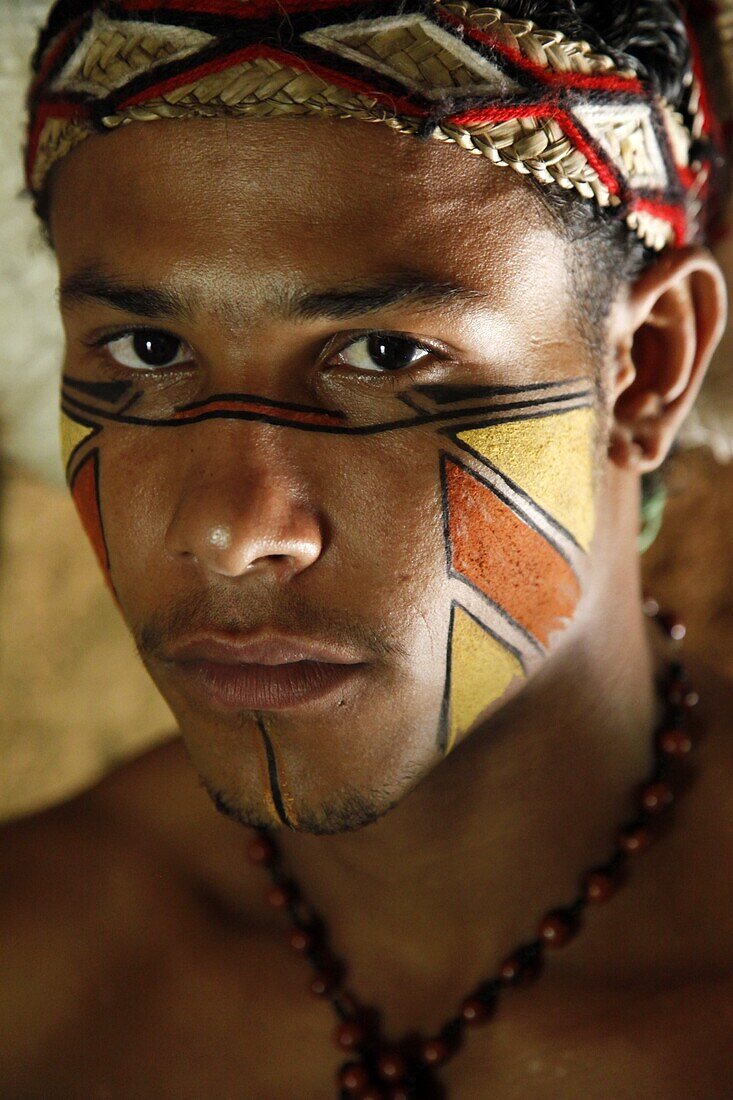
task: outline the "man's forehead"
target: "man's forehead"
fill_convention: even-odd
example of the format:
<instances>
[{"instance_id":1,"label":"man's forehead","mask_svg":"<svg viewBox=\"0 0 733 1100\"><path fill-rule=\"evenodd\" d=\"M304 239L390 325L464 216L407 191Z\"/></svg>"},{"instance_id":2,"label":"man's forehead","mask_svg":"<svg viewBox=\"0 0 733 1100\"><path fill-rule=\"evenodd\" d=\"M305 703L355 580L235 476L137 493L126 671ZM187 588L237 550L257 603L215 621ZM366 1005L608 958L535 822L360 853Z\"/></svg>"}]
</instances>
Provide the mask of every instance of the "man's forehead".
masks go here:
<instances>
[{"instance_id":1,"label":"man's forehead","mask_svg":"<svg viewBox=\"0 0 733 1100\"><path fill-rule=\"evenodd\" d=\"M505 217L517 210L528 226L542 223L544 210L538 196L513 174L464 156L454 146L401 141L399 135L384 127L364 126L355 121L307 117L302 119L242 120L163 120L151 126L134 122L109 135L91 137L60 163L52 189L52 212L59 189L67 195L66 207L82 200L113 209L116 221L154 209L157 225L177 220L183 212L191 229L225 221L228 213L242 227L266 220L271 211L294 219L290 232L309 226L317 228L362 211L375 220L401 225L412 215L441 224L447 236L457 237L478 218Z\"/></svg>"},{"instance_id":2,"label":"man's forehead","mask_svg":"<svg viewBox=\"0 0 733 1100\"><path fill-rule=\"evenodd\" d=\"M239 295L238 317L248 310L302 318L318 313L344 317L401 302L414 307L475 310L499 303L509 272L531 285L541 276L561 283L565 248L559 231L535 194L513 175L460 156L451 146L425 149L426 174L419 190L400 176L401 153L392 163L386 155L400 137L378 127L332 123L345 137L329 147L327 157L301 153L329 127L319 119L280 121L278 130L261 122L133 124L108 137L88 140L61 162L53 189L52 228L69 306L91 289L112 298L118 283L131 295L144 288L153 317L164 311L193 314L207 298L210 305ZM459 166L455 174L432 169L444 159ZM418 142L407 155L415 164L423 151ZM154 302L155 291L179 300ZM200 149L209 149L211 162L198 158ZM373 164L383 190L373 188ZM392 172L393 187L384 190L386 173Z\"/></svg>"}]
</instances>

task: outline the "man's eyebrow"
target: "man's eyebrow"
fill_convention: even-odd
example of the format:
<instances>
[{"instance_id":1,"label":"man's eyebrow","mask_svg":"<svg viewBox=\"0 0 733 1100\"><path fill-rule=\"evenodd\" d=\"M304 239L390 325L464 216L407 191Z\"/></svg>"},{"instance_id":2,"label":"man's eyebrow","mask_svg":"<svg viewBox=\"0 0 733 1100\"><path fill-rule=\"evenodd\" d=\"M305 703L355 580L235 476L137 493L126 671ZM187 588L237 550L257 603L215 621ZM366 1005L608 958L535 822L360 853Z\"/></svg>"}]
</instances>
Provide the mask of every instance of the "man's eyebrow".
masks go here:
<instances>
[{"instance_id":1,"label":"man's eyebrow","mask_svg":"<svg viewBox=\"0 0 733 1100\"><path fill-rule=\"evenodd\" d=\"M71 275L62 282L58 290L60 304L68 309L91 302L101 303L122 311L153 318L190 319L195 311L195 303L188 297L167 288L156 288L144 285L126 285L121 280L106 273L95 266L91 266Z\"/></svg>"},{"instance_id":2,"label":"man's eyebrow","mask_svg":"<svg viewBox=\"0 0 733 1100\"><path fill-rule=\"evenodd\" d=\"M401 272L383 277L368 285L354 284L313 291L294 290L280 291L261 311L293 321L308 321L322 319L343 320L374 312L404 303L416 308L448 307L452 305L487 305L488 297L484 292L469 288L460 283L420 273ZM171 289L141 285L126 285L123 281L92 266L71 275L62 282L58 292L61 304L68 309L90 302L99 302L119 310L153 318L191 319L199 304L194 297ZM217 303L218 310L230 318L239 312L234 303Z\"/></svg>"},{"instance_id":3,"label":"man's eyebrow","mask_svg":"<svg viewBox=\"0 0 733 1100\"><path fill-rule=\"evenodd\" d=\"M315 320L320 318L345 319L380 310L403 302L417 308L431 308L455 304L487 304L486 294L449 280L439 279L420 273L400 273L383 278L371 285L355 285L289 296L286 313L291 318L305 320Z\"/></svg>"}]
</instances>

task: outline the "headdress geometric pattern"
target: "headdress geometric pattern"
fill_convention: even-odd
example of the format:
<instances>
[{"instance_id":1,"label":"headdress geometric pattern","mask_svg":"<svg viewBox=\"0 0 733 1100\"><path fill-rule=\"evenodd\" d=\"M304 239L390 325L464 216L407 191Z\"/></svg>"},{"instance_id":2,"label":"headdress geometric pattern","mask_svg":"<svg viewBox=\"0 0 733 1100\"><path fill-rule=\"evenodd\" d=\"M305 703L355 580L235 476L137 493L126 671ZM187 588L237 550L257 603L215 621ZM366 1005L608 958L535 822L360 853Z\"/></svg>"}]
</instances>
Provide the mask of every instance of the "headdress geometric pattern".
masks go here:
<instances>
[{"instance_id":1,"label":"headdress geometric pattern","mask_svg":"<svg viewBox=\"0 0 733 1100\"><path fill-rule=\"evenodd\" d=\"M131 122L181 117L325 115L385 123L400 132L445 141L548 185L573 190L624 221L653 250L694 240L709 174L714 125L695 71L689 72L687 116L678 114L634 73L586 43L466 0L373 0L368 4L343 0L94 0L73 6L74 18L63 18L69 2L59 0L40 41L31 93L27 165L28 188L38 197L54 164L90 134L108 132Z\"/></svg>"}]
</instances>

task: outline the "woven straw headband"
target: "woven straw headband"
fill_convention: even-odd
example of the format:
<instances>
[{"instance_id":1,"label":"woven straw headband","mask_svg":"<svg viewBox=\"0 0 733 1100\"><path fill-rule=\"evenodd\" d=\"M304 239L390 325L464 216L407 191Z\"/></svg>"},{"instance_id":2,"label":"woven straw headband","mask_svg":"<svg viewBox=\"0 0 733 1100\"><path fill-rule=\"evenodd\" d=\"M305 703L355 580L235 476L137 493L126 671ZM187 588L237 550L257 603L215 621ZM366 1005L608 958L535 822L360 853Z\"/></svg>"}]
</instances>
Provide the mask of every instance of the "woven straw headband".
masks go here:
<instances>
[{"instance_id":1,"label":"woven straw headband","mask_svg":"<svg viewBox=\"0 0 733 1100\"><path fill-rule=\"evenodd\" d=\"M683 245L699 237L717 130L696 63L686 77L685 113L677 112L637 76L588 44L464 0L373 0L368 5L341 0L166 0L127 0L75 3L73 17L64 20L61 0L40 43L31 93L27 167L27 185L38 200L51 167L90 134L108 132L130 122L182 117L291 116L318 114L382 122L402 133L445 141L549 185L573 190L626 222L651 250Z\"/></svg>"}]
</instances>

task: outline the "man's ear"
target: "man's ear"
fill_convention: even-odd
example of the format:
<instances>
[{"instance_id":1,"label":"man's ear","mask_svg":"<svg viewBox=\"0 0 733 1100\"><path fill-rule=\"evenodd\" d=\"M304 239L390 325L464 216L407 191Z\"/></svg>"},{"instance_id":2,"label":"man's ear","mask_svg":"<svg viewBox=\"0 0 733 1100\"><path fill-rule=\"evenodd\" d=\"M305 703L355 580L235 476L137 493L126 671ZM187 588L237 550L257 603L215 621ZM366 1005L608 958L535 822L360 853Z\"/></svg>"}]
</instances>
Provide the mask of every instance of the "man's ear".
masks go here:
<instances>
[{"instance_id":1,"label":"man's ear","mask_svg":"<svg viewBox=\"0 0 733 1100\"><path fill-rule=\"evenodd\" d=\"M664 460L699 391L712 356L724 330L727 312L726 286L719 267L710 253L703 247L695 246L666 253L646 269L618 303L612 314L610 337L615 352L609 456L618 467L644 473L656 469Z\"/></svg>"}]
</instances>

